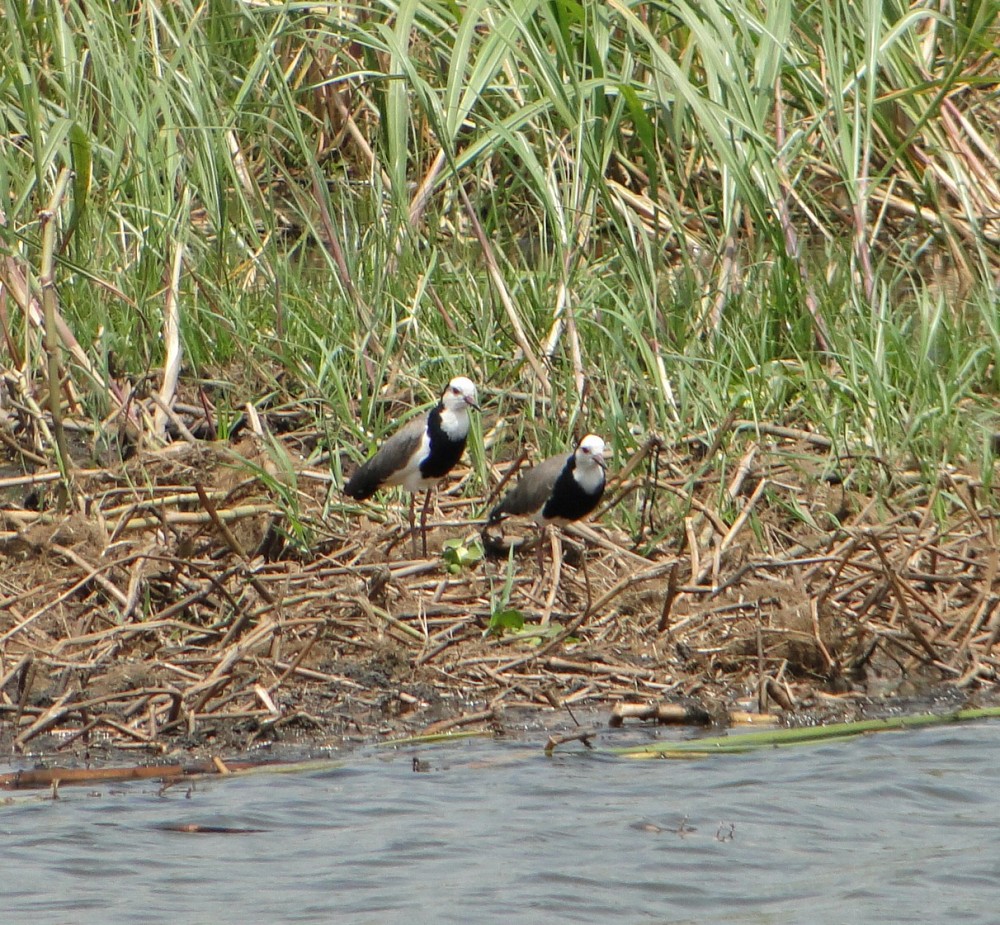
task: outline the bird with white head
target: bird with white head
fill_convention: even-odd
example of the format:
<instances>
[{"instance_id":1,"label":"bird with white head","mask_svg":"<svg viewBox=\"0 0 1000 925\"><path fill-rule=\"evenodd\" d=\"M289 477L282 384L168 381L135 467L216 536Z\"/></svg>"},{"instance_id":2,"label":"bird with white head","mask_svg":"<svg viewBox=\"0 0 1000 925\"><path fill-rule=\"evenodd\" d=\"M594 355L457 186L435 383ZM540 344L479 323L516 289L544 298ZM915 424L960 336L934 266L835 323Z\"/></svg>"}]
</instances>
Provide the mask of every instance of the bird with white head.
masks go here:
<instances>
[{"instance_id":1,"label":"bird with white head","mask_svg":"<svg viewBox=\"0 0 1000 925\"><path fill-rule=\"evenodd\" d=\"M606 484L605 459L607 448L603 438L588 433L577 445L572 453L550 457L521 475L517 483L491 512L487 524L487 530L508 516L528 517L545 532L550 523L563 527L590 514L600 502ZM540 536L537 548L539 575L543 572L543 547ZM484 530L483 539L486 546L497 546ZM589 580L584 557L584 576L587 583L589 603Z\"/></svg>"},{"instance_id":2,"label":"bird with white head","mask_svg":"<svg viewBox=\"0 0 1000 925\"><path fill-rule=\"evenodd\" d=\"M476 386L468 377L460 376L452 379L444 390L437 405L424 415L418 416L387 438L370 458L362 464L344 486L344 494L356 500L367 500L383 487L399 486L410 493L409 522L415 545L416 540L415 529L414 494L421 490L426 491L421 520L421 533L424 555L427 556L426 525L431 490L459 462L465 447L470 427L469 408L479 410Z\"/></svg>"}]
</instances>

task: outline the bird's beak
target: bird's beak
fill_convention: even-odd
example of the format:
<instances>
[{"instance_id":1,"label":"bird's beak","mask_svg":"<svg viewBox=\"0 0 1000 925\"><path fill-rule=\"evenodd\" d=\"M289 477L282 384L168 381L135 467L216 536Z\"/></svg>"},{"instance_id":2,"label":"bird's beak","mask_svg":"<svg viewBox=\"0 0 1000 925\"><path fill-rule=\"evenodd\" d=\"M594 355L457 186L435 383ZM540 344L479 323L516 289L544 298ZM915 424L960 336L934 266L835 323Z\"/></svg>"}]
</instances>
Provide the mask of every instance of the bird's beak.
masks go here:
<instances>
[{"instance_id":1,"label":"bird's beak","mask_svg":"<svg viewBox=\"0 0 1000 925\"><path fill-rule=\"evenodd\" d=\"M470 397L466 396L464 401L470 406L477 411L482 411L478 403Z\"/></svg>"}]
</instances>

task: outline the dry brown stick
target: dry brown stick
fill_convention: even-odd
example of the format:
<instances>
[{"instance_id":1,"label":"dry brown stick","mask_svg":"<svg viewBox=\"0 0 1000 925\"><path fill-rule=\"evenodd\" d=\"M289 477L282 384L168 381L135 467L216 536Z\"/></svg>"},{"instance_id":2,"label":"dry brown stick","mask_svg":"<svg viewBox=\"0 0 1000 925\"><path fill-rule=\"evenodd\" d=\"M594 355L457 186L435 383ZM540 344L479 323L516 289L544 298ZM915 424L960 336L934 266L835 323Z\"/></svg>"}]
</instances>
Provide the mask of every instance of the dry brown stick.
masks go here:
<instances>
[{"instance_id":1,"label":"dry brown stick","mask_svg":"<svg viewBox=\"0 0 1000 925\"><path fill-rule=\"evenodd\" d=\"M489 508L503 490L506 485L517 473L526 460L529 454L528 449L523 447L516 458L508 467L499 480L497 484L490 492L483 506Z\"/></svg>"},{"instance_id":2,"label":"dry brown stick","mask_svg":"<svg viewBox=\"0 0 1000 925\"><path fill-rule=\"evenodd\" d=\"M429 663L444 651L460 642L463 637L456 635L444 640L431 648L427 649L419 656L414 661L414 666L420 666ZM465 626L471 621L463 621L461 625ZM441 632L452 631L454 630L447 630Z\"/></svg>"},{"instance_id":3,"label":"dry brown stick","mask_svg":"<svg viewBox=\"0 0 1000 925\"><path fill-rule=\"evenodd\" d=\"M215 521L207 512L191 511L165 511L157 516L137 517L117 526L111 537L113 542L122 532L148 529L163 525L172 526L201 526ZM217 509L217 516L227 522L262 514L279 515L283 512L273 503L266 504L240 505L230 508ZM22 527L37 524L49 524L64 519L65 515L10 509L3 512L8 520ZM138 504L133 509L141 509L144 505Z\"/></svg>"},{"instance_id":4,"label":"dry brown stick","mask_svg":"<svg viewBox=\"0 0 1000 925\"><path fill-rule=\"evenodd\" d=\"M147 559L145 554L155 548L156 540L146 545L135 557L134 562L129 572L129 579L123 607L120 619L121 623L127 623L138 606L143 591L147 586L144 573Z\"/></svg>"},{"instance_id":5,"label":"dry brown stick","mask_svg":"<svg viewBox=\"0 0 1000 925\"><path fill-rule=\"evenodd\" d=\"M44 317L44 347L47 361L48 397L59 470L67 482L65 487L68 494L74 465L67 446L61 404L62 391L60 369L59 342L56 326L57 306L54 271L55 239L56 216L72 175L68 167L63 167L60 172L48 206L39 213L42 247L39 282L41 286Z\"/></svg>"},{"instance_id":6,"label":"dry brown stick","mask_svg":"<svg viewBox=\"0 0 1000 925\"><path fill-rule=\"evenodd\" d=\"M754 462L759 451L759 447L755 442L750 444L740 461L733 477L725 492L725 496L728 503L734 503L742 489L744 483L752 471Z\"/></svg>"},{"instance_id":7,"label":"dry brown stick","mask_svg":"<svg viewBox=\"0 0 1000 925\"><path fill-rule=\"evenodd\" d=\"M147 747L153 744L155 736L148 733L144 733L128 725L118 722L112 718L105 715L96 717L72 735L60 741L57 751L65 751L77 741L91 732L98 727L105 727L118 733L127 738L138 742Z\"/></svg>"},{"instance_id":8,"label":"dry brown stick","mask_svg":"<svg viewBox=\"0 0 1000 925\"><path fill-rule=\"evenodd\" d=\"M301 664L311 651L315 644L322 635L323 627L318 626L305 644L293 659L291 663L278 669L282 672L276 680L266 688L267 692L271 695L282 686L287 678L298 670ZM276 659L272 659L273 664L277 667L280 662Z\"/></svg>"},{"instance_id":9,"label":"dry brown stick","mask_svg":"<svg viewBox=\"0 0 1000 925\"><path fill-rule=\"evenodd\" d=\"M816 598L810 598L810 612L814 638L819 649L826 663L828 672L833 672L836 667L836 663L823 641L821 636L819 622L819 610Z\"/></svg>"},{"instance_id":10,"label":"dry brown stick","mask_svg":"<svg viewBox=\"0 0 1000 925\"><path fill-rule=\"evenodd\" d=\"M23 692L26 687L31 687L28 683L29 677L32 673L34 657L30 652L23 655L6 673L0 676L0 691L3 691L16 675L20 674L21 676L18 686L18 690Z\"/></svg>"},{"instance_id":11,"label":"dry brown stick","mask_svg":"<svg viewBox=\"0 0 1000 925\"><path fill-rule=\"evenodd\" d=\"M174 426L187 443L193 446L198 446L202 444L191 432L174 408L167 404L162 396L152 392L149 397L155 406L154 421L154 427L160 427L158 439L162 442L165 438L165 424L168 419Z\"/></svg>"},{"instance_id":12,"label":"dry brown stick","mask_svg":"<svg viewBox=\"0 0 1000 925\"><path fill-rule=\"evenodd\" d=\"M766 479L761 479L747 503L723 538L716 547L717 557L725 553L745 524L768 483ZM695 577L693 583L698 585L703 582L712 567L712 563L706 563Z\"/></svg>"},{"instance_id":13,"label":"dry brown stick","mask_svg":"<svg viewBox=\"0 0 1000 925\"><path fill-rule=\"evenodd\" d=\"M37 669L37 663L33 655L27 654L22 661L23 669L19 678L16 709L14 723L14 728L20 728L21 718L27 709Z\"/></svg>"},{"instance_id":14,"label":"dry brown stick","mask_svg":"<svg viewBox=\"0 0 1000 925\"><path fill-rule=\"evenodd\" d=\"M677 595L679 566L679 562L674 562L668 574L668 585L664 596L664 600L657 628L657 633L661 634L670 628L670 617L673 605Z\"/></svg>"},{"instance_id":15,"label":"dry brown stick","mask_svg":"<svg viewBox=\"0 0 1000 925\"><path fill-rule=\"evenodd\" d=\"M698 518L692 518L693 522L699 522L703 518L707 519L713 523L716 533L723 534L728 530L725 521L713 510L697 498L684 486L674 485L669 482L658 480L651 483L655 488L667 491L677 496L699 514Z\"/></svg>"},{"instance_id":16,"label":"dry brown stick","mask_svg":"<svg viewBox=\"0 0 1000 925\"><path fill-rule=\"evenodd\" d=\"M548 738L544 751L547 756L551 756L556 748L560 745L575 741L579 741L589 748L592 748L591 741L599 735L599 730L593 729L588 730L581 730L571 733L557 736L553 735Z\"/></svg>"},{"instance_id":17,"label":"dry brown stick","mask_svg":"<svg viewBox=\"0 0 1000 925\"><path fill-rule=\"evenodd\" d=\"M188 505L200 499L197 492L177 485L161 485L157 486L143 486L143 493L139 494L135 489L130 488L104 494L104 499L109 501L119 495L125 495L131 499L124 503L117 503L101 507L102 515L108 519L119 517L141 510L150 510ZM224 500L233 493L230 489L206 490L212 500ZM255 481L255 477L250 477L236 488L240 488Z\"/></svg>"},{"instance_id":18,"label":"dry brown stick","mask_svg":"<svg viewBox=\"0 0 1000 925\"><path fill-rule=\"evenodd\" d=\"M685 530L690 557L690 574L693 576L701 573L700 560L700 553L696 536L694 530L694 518L685 516L684 521Z\"/></svg>"},{"instance_id":19,"label":"dry brown stick","mask_svg":"<svg viewBox=\"0 0 1000 925\"><path fill-rule=\"evenodd\" d=\"M988 625L989 635L983 647L983 650L987 656L991 654L993 648L1000 639L1000 609L999 602L995 600L993 608L993 614Z\"/></svg>"},{"instance_id":20,"label":"dry brown stick","mask_svg":"<svg viewBox=\"0 0 1000 925\"><path fill-rule=\"evenodd\" d=\"M990 635L991 640L993 635L992 630L995 626L1000 598L995 592L984 597L979 601L972 619L969 622L969 628L962 641L961 646L962 650L968 650L971 646L972 639L980 630L984 623L989 619ZM987 644L986 649L987 653L996 640Z\"/></svg>"},{"instance_id":21,"label":"dry brown stick","mask_svg":"<svg viewBox=\"0 0 1000 925\"><path fill-rule=\"evenodd\" d=\"M95 729L102 724L103 717L99 716L87 722L73 733L65 738L61 737L59 743L56 747L57 752L64 751L68 748L70 748L81 738L87 737Z\"/></svg>"},{"instance_id":22,"label":"dry brown stick","mask_svg":"<svg viewBox=\"0 0 1000 925\"><path fill-rule=\"evenodd\" d=\"M460 715L460 716L436 722L424 728L421 734L425 736L439 734L454 728L485 722L490 722L496 719L496 710L490 709L485 711Z\"/></svg>"},{"instance_id":23,"label":"dry brown stick","mask_svg":"<svg viewBox=\"0 0 1000 925\"><path fill-rule=\"evenodd\" d=\"M428 638L425 634L391 614L385 609L376 607L366 598L360 596L354 599L358 606L372 617L376 616L390 626L396 628L409 639L426 645Z\"/></svg>"},{"instance_id":24,"label":"dry brown stick","mask_svg":"<svg viewBox=\"0 0 1000 925\"><path fill-rule=\"evenodd\" d=\"M446 162L446 153L442 147L438 152L418 186L411 200L408 213L410 227L415 229L422 217L435 182Z\"/></svg>"},{"instance_id":25,"label":"dry brown stick","mask_svg":"<svg viewBox=\"0 0 1000 925\"><path fill-rule=\"evenodd\" d=\"M903 651L917 662L935 667L939 670L955 677L960 677L962 672L938 660L930 658L922 647L912 644L905 638L902 630L898 630L874 626L869 626L868 630L880 640L885 640Z\"/></svg>"},{"instance_id":26,"label":"dry brown stick","mask_svg":"<svg viewBox=\"0 0 1000 925\"><path fill-rule=\"evenodd\" d=\"M174 250L172 265L165 287L164 314L162 334L165 356L159 393L156 397L156 409L153 416L153 438L161 443L166 441L166 425L168 417L164 410L171 406L175 398L182 359L182 351L180 337L179 289L184 250L184 244L178 239L173 242ZM185 206L190 204L189 195L186 191L184 196Z\"/></svg>"},{"instance_id":27,"label":"dry brown stick","mask_svg":"<svg viewBox=\"0 0 1000 925\"><path fill-rule=\"evenodd\" d=\"M213 588L220 591L235 612L239 609L238 603L224 586L213 579L207 579L203 587L193 591L154 614L142 625L156 624L169 625L174 622L172 615L186 611L199 602L207 599ZM190 627L186 628L196 632L222 635L219 631L206 627Z\"/></svg>"},{"instance_id":28,"label":"dry brown stick","mask_svg":"<svg viewBox=\"0 0 1000 925\"><path fill-rule=\"evenodd\" d=\"M750 431L759 435L774 436L794 440L799 440L821 449L830 449L833 445L833 441L829 438L811 431L807 431L791 427L749 420L737 420L733 422L734 432Z\"/></svg>"},{"instance_id":29,"label":"dry brown stick","mask_svg":"<svg viewBox=\"0 0 1000 925\"><path fill-rule=\"evenodd\" d=\"M656 677L657 672L651 669L625 665L619 665L602 662L578 662L563 658L552 656L545 661L545 667L556 672L569 672L608 677L646 678L651 679Z\"/></svg>"},{"instance_id":30,"label":"dry brown stick","mask_svg":"<svg viewBox=\"0 0 1000 925\"><path fill-rule=\"evenodd\" d=\"M53 471L37 472L20 476L0 478L0 492L16 488L25 488L57 481L61 478L61 473ZM107 473L109 470L77 470L77 476L91 476L97 474ZM37 458L44 462L41 457Z\"/></svg>"},{"instance_id":31,"label":"dry brown stick","mask_svg":"<svg viewBox=\"0 0 1000 925\"><path fill-rule=\"evenodd\" d=\"M985 537L988 543L989 554L984 575L974 601L969 603L968 612L974 615L970 619L961 646L963 650L968 647L969 641L978 629L988 610L988 606L1000 566L1000 552L997 547L994 525L994 521L990 520L989 525L984 523L976 507L973 494L959 491L953 480L949 479L962 499L967 511L978 527L981 536ZM957 634L964 621L955 621L952 630L945 636L950 642Z\"/></svg>"},{"instance_id":32,"label":"dry brown stick","mask_svg":"<svg viewBox=\"0 0 1000 925\"><path fill-rule=\"evenodd\" d=\"M825 564L836 563L833 573L825 585L816 596L818 600L823 601L828 597L858 545L861 539L856 535L850 535L842 542L837 550L832 550L825 556L819 559L813 568L809 569L803 577L803 584L808 587Z\"/></svg>"},{"instance_id":33,"label":"dry brown stick","mask_svg":"<svg viewBox=\"0 0 1000 925\"><path fill-rule=\"evenodd\" d=\"M364 691L367 689L363 685L345 676L331 674L308 668L304 668L300 665L294 665L276 660L271 663L280 670L287 671L307 680L314 681L327 685L334 685L356 691Z\"/></svg>"},{"instance_id":34,"label":"dry brown stick","mask_svg":"<svg viewBox=\"0 0 1000 925\"><path fill-rule=\"evenodd\" d=\"M52 551L65 558L82 569L87 573L82 581L85 584L92 580L99 585L108 595L119 603L124 608L127 604L127 598L126 594L104 577L101 573L114 567L116 563L106 563L99 567L91 564L73 550L53 542L51 546Z\"/></svg>"},{"instance_id":35,"label":"dry brown stick","mask_svg":"<svg viewBox=\"0 0 1000 925\"><path fill-rule=\"evenodd\" d=\"M35 453L16 441L6 433L6 428L0 430L0 442L11 450L15 457L18 457L27 462L31 462L40 467L48 467L52 461L40 453ZM55 480L58 481L62 478L62 474L57 474Z\"/></svg>"},{"instance_id":36,"label":"dry brown stick","mask_svg":"<svg viewBox=\"0 0 1000 925\"><path fill-rule=\"evenodd\" d=\"M206 510L226 544L244 563L244 573L248 581L267 603L274 605L275 601L268 588L260 581L250 568L246 552L220 516L218 510L206 491L200 481L196 481L194 486L204 509ZM229 641L229 636L227 636L224 643Z\"/></svg>"},{"instance_id":37,"label":"dry brown stick","mask_svg":"<svg viewBox=\"0 0 1000 925\"><path fill-rule=\"evenodd\" d=\"M138 625L118 627L74 639L61 640L53 650L58 653L64 645L89 643L112 635L142 633L154 628L165 627L175 628L204 635L222 635L209 627L197 627L172 619L173 614L189 609L192 604L206 598L211 590L215 589L230 605L234 611L239 610L239 603L229 592L225 586L227 580L242 570L242 564L229 569L218 576L191 560L184 560L171 556L155 556L132 553L108 565L121 566L133 559L140 558L164 562L193 571L205 578L206 585L166 607Z\"/></svg>"},{"instance_id":38,"label":"dry brown stick","mask_svg":"<svg viewBox=\"0 0 1000 925\"><path fill-rule=\"evenodd\" d=\"M883 566L885 575L895 591L897 601L908 628L913 637L934 662L940 665L947 665L919 626L910 609L907 597L908 592L890 563L876 535L872 533L869 538Z\"/></svg>"},{"instance_id":39,"label":"dry brown stick","mask_svg":"<svg viewBox=\"0 0 1000 925\"><path fill-rule=\"evenodd\" d=\"M639 704L627 703L615 703L608 725L614 728L622 726L625 719L633 718L643 720L652 719L661 724L708 725L711 721L711 715L701 707L661 702Z\"/></svg>"},{"instance_id":40,"label":"dry brown stick","mask_svg":"<svg viewBox=\"0 0 1000 925\"><path fill-rule=\"evenodd\" d=\"M152 766L138 766L127 768L47 768L31 769L0 775L0 790L36 789L51 786L53 782L57 781L63 784L91 784L104 782L134 780L167 777L179 777L185 773L183 766L177 764Z\"/></svg>"},{"instance_id":41,"label":"dry brown stick","mask_svg":"<svg viewBox=\"0 0 1000 925\"><path fill-rule=\"evenodd\" d=\"M212 762L199 762L191 765L171 764L133 766L124 768L34 768L0 775L0 790L10 790L47 788L57 781L63 784L92 784L105 782L164 778L166 779L216 774ZM249 761L228 761L229 770L246 770L270 764Z\"/></svg>"},{"instance_id":42,"label":"dry brown stick","mask_svg":"<svg viewBox=\"0 0 1000 925\"><path fill-rule=\"evenodd\" d=\"M551 565L550 585L540 619L540 626L547 626L549 622L559 587L562 571L562 545L557 532L550 528L549 533ZM545 576L539 574L539 582Z\"/></svg>"},{"instance_id":43,"label":"dry brown stick","mask_svg":"<svg viewBox=\"0 0 1000 925\"><path fill-rule=\"evenodd\" d=\"M569 524L564 528L564 532L586 544L608 551L620 560L625 560L637 566L646 567L650 562L650 558L639 555L608 538L600 529L589 523L578 521Z\"/></svg>"}]
</instances>

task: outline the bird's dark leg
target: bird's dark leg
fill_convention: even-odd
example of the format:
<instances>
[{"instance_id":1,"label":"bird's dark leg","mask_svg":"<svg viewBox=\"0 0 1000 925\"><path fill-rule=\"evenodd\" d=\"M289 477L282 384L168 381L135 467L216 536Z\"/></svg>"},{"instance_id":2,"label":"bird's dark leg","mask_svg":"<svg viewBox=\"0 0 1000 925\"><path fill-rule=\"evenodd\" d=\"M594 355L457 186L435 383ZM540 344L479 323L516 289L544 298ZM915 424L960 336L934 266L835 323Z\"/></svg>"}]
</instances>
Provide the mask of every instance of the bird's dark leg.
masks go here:
<instances>
[{"instance_id":1,"label":"bird's dark leg","mask_svg":"<svg viewBox=\"0 0 1000 925\"><path fill-rule=\"evenodd\" d=\"M539 582L541 582L544 574L544 544L549 540L548 525L539 528L536 550L537 561L539 576Z\"/></svg>"},{"instance_id":2,"label":"bird's dark leg","mask_svg":"<svg viewBox=\"0 0 1000 925\"><path fill-rule=\"evenodd\" d=\"M587 564L587 547L586 540L582 540L581 553L581 560L585 583L587 599L587 611L589 611L592 605L592 595L591 586Z\"/></svg>"},{"instance_id":3,"label":"bird's dark leg","mask_svg":"<svg viewBox=\"0 0 1000 925\"><path fill-rule=\"evenodd\" d=\"M413 555L416 556L417 548L416 544L417 542L415 520L415 493L410 493L408 517L412 546L413 544Z\"/></svg>"},{"instance_id":4,"label":"bird's dark leg","mask_svg":"<svg viewBox=\"0 0 1000 925\"><path fill-rule=\"evenodd\" d=\"M422 512L421 519L421 531L423 555L426 558L428 554L427 550L426 531L426 525L431 497L431 492L429 488L425 493L425 501Z\"/></svg>"}]
</instances>

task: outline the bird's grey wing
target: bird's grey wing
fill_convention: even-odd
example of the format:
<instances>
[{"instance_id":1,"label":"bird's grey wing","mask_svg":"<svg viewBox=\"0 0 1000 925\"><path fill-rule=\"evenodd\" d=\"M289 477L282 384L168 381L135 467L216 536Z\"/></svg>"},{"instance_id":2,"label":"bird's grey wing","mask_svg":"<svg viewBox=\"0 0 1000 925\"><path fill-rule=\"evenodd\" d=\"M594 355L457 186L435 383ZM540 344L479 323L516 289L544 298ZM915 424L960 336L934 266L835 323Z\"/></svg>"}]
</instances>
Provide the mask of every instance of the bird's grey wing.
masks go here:
<instances>
[{"instance_id":1,"label":"bird's grey wing","mask_svg":"<svg viewBox=\"0 0 1000 925\"><path fill-rule=\"evenodd\" d=\"M361 465L344 486L344 493L357 500L364 500L370 497L383 485L398 484L394 477L401 473L413 455L419 449L426 427L426 416L420 415L389 437L369 459Z\"/></svg>"},{"instance_id":2,"label":"bird's grey wing","mask_svg":"<svg viewBox=\"0 0 1000 925\"><path fill-rule=\"evenodd\" d=\"M541 508L549 497L569 457L564 454L548 458L524 474L491 513L490 521L494 523L505 515L520 516L533 514Z\"/></svg>"}]
</instances>

